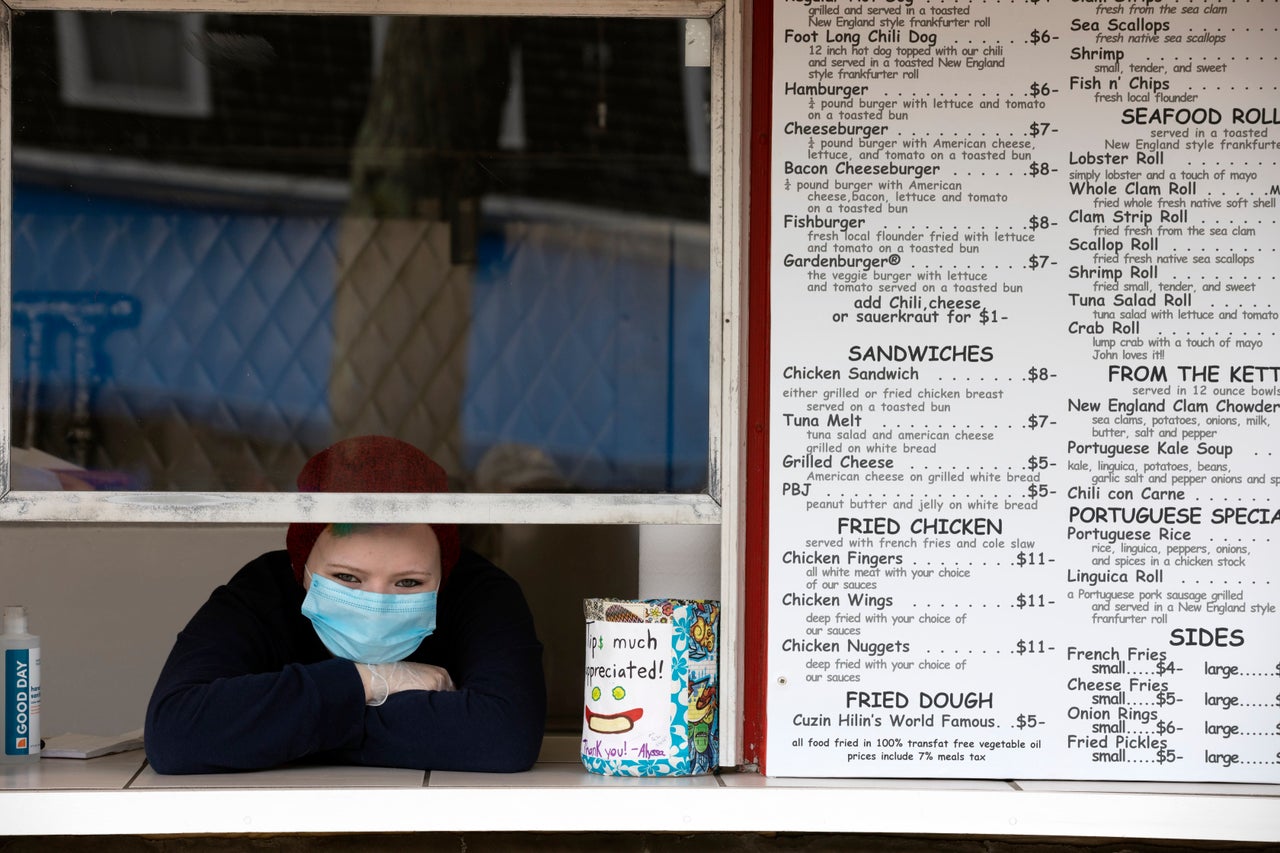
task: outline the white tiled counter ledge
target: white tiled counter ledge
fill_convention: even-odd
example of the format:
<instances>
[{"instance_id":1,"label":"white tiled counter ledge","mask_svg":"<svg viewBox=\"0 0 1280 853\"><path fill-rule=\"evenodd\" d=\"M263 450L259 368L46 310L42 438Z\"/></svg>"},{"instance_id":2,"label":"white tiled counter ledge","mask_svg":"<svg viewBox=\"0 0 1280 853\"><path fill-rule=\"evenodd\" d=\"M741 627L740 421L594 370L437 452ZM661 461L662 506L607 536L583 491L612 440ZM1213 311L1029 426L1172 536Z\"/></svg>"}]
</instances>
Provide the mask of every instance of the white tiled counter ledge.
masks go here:
<instances>
[{"instance_id":1,"label":"white tiled counter ledge","mask_svg":"<svg viewBox=\"0 0 1280 853\"><path fill-rule=\"evenodd\" d=\"M33 766L0 766L0 835L109 835L457 831L533 831L832 832L1218 840L1280 842L1280 786L1243 785L962 780L778 779L743 773L676 779L628 779L591 775L575 762L545 762L522 774L431 772L359 767L297 767L253 773L200 776L160 776L147 767L141 750L89 760L46 759Z\"/></svg>"}]
</instances>

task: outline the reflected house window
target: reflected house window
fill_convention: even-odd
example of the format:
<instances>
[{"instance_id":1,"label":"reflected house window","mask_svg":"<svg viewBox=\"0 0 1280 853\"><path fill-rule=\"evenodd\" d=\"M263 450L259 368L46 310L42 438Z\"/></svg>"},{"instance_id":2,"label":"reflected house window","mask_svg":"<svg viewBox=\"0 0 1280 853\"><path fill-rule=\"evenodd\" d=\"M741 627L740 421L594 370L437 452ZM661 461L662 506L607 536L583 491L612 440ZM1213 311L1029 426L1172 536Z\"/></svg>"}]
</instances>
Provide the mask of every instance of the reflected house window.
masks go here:
<instances>
[{"instance_id":1,"label":"reflected house window","mask_svg":"<svg viewBox=\"0 0 1280 853\"><path fill-rule=\"evenodd\" d=\"M203 15L120 12L108 14L61 12L57 14L58 50L61 98L68 105L172 116L207 117L212 109L208 71L203 58L202 33Z\"/></svg>"},{"instance_id":2,"label":"reflected house window","mask_svg":"<svg viewBox=\"0 0 1280 853\"><path fill-rule=\"evenodd\" d=\"M523 65L520 46L516 45L511 48L508 93L502 109L501 124L498 141L499 147L505 150L517 151L524 150L527 146L524 115L524 98Z\"/></svg>"},{"instance_id":3,"label":"reflected house window","mask_svg":"<svg viewBox=\"0 0 1280 853\"><path fill-rule=\"evenodd\" d=\"M710 92L711 78L710 69L705 67L688 67L682 77L684 100L687 118L686 131L688 139L689 163L691 171L696 174L705 176L710 174L711 144L708 117L710 113Z\"/></svg>"},{"instance_id":4,"label":"reflected house window","mask_svg":"<svg viewBox=\"0 0 1280 853\"><path fill-rule=\"evenodd\" d=\"M70 300L108 294L136 305L135 322L95 337L90 406L77 408L75 341L66 324L11 325L15 361L13 418L24 442L138 489L189 491L288 491L310 454L343 436L373 432L397 435L444 463L458 488L475 490L494 459L539 460L511 476L567 491L697 493L707 487L709 414L710 212L706 70L684 68L679 23L670 20L392 17L27 11L13 19L13 287L35 303L53 293Z\"/></svg>"}]
</instances>

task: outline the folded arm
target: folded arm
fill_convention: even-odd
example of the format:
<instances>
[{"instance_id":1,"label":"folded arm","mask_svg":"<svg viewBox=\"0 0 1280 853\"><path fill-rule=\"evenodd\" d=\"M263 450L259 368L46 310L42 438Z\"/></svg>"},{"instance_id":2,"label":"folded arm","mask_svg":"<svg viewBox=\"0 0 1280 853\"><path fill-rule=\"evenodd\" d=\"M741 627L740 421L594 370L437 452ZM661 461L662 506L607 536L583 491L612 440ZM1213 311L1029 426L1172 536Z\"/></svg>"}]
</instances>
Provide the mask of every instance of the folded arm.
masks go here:
<instances>
[{"instance_id":1,"label":"folded arm","mask_svg":"<svg viewBox=\"0 0 1280 853\"><path fill-rule=\"evenodd\" d=\"M239 603L237 594L225 587L218 589L178 637L150 700L144 729L148 759L159 773L197 773L271 768L309 755L358 743L363 729L364 691L355 664L334 658L305 663L283 661L280 636Z\"/></svg>"},{"instance_id":2,"label":"folded arm","mask_svg":"<svg viewBox=\"0 0 1280 853\"><path fill-rule=\"evenodd\" d=\"M345 759L362 764L400 766L429 769L513 772L528 769L537 758L545 725L546 697L539 643L527 607L516 583L502 575L459 591L464 600L456 602L448 629L455 645L449 672L456 690L406 690L389 695L383 704L367 708L363 740L359 747L341 752Z\"/></svg>"}]
</instances>

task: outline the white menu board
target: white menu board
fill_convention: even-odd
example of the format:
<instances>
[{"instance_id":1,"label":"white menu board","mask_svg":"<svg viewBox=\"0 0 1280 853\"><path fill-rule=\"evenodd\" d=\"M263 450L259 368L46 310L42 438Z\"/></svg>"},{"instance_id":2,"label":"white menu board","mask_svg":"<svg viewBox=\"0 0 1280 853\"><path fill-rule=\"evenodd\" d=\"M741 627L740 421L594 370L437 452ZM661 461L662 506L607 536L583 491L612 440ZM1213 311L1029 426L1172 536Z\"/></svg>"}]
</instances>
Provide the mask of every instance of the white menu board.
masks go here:
<instances>
[{"instance_id":1,"label":"white menu board","mask_svg":"<svg viewBox=\"0 0 1280 853\"><path fill-rule=\"evenodd\" d=\"M1280 165L1280 2L1045 0L776 0L773 35L767 773L782 776L989 777L1280 782L1280 282Z\"/></svg>"}]
</instances>

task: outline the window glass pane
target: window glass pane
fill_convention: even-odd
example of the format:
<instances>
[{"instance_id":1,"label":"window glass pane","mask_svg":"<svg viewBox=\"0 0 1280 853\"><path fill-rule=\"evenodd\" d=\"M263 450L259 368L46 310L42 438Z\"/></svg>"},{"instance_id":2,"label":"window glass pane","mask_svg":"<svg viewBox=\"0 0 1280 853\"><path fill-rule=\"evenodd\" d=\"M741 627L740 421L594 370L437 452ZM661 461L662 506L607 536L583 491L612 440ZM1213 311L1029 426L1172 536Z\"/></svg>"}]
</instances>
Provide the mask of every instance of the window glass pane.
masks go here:
<instances>
[{"instance_id":1,"label":"window glass pane","mask_svg":"<svg viewBox=\"0 0 1280 853\"><path fill-rule=\"evenodd\" d=\"M199 15L175 25L173 15L132 14L118 27L107 13L79 13L76 27L52 13L30 12L14 18L13 371L14 487L287 491L306 457L340 437L373 432L400 436L436 456L464 490L697 492L706 485L708 417L709 210L707 70L683 67L680 22L631 20ZM60 53L77 46L87 85L151 87L169 69L196 58L207 81L205 112L148 110L141 95L90 106L64 94ZM131 59L128 69L98 61L103 38Z\"/></svg>"}]
</instances>

